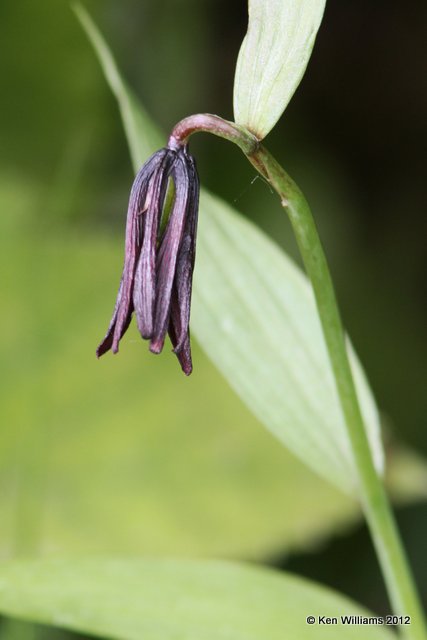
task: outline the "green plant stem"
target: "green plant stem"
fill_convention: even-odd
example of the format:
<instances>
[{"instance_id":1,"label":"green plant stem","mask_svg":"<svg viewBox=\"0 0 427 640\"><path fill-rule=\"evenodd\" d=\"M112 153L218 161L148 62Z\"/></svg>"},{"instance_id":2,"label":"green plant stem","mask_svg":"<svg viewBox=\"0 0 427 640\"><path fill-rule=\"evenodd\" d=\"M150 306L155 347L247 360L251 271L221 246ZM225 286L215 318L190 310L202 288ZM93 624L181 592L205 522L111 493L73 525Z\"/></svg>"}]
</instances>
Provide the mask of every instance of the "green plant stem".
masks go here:
<instances>
[{"instance_id":1,"label":"green plant stem","mask_svg":"<svg viewBox=\"0 0 427 640\"><path fill-rule=\"evenodd\" d=\"M311 281L340 401L358 473L359 491L363 508L377 553L395 615L411 615L411 625L399 627L403 635L410 640L426 640L427 634L424 616L401 540L384 486L375 469L350 366L344 332L330 273L325 255L311 211L301 191L266 149L261 146L247 157L250 161L277 192L290 219L307 273Z\"/></svg>"},{"instance_id":2,"label":"green plant stem","mask_svg":"<svg viewBox=\"0 0 427 640\"><path fill-rule=\"evenodd\" d=\"M379 560L394 613L399 616L410 616L412 624L399 627L402 635L409 640L427 640L427 630L424 615L390 504L382 481L375 469L359 403L348 356L345 336L329 268L316 226L308 204L299 188L272 156L260 143L252 133L237 125L210 114L198 114L184 119L174 127L168 145L173 148L187 144L189 136L199 131L212 133L237 144L260 174L264 177L278 194L291 222L305 267L312 284L326 345L345 422L353 453L358 476L359 495Z\"/></svg>"}]
</instances>

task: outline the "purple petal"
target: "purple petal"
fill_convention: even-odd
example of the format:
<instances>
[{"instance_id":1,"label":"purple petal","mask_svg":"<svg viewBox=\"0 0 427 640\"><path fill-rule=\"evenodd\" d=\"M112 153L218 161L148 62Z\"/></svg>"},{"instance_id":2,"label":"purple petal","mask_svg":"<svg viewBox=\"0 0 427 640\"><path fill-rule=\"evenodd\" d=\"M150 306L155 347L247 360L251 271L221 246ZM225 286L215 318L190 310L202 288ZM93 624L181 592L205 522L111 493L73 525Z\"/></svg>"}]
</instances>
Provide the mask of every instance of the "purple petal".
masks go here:
<instances>
[{"instance_id":1,"label":"purple petal","mask_svg":"<svg viewBox=\"0 0 427 640\"><path fill-rule=\"evenodd\" d=\"M186 338L183 343L180 351L176 354L181 366L182 370L187 377L191 374L193 369L192 364L190 338L189 334L187 334Z\"/></svg>"},{"instance_id":2,"label":"purple petal","mask_svg":"<svg viewBox=\"0 0 427 640\"><path fill-rule=\"evenodd\" d=\"M117 297L114 311L113 316L106 334L103 340L98 347L96 351L96 354L98 358L111 349L113 342L113 336L117 318L118 309L121 303L122 296L123 282L123 277L122 277ZM125 323L122 331L122 335L124 334L128 327L130 323L132 314L132 310L129 310L128 316Z\"/></svg>"},{"instance_id":3,"label":"purple petal","mask_svg":"<svg viewBox=\"0 0 427 640\"><path fill-rule=\"evenodd\" d=\"M199 180L193 159L190 156L189 174L191 187L185 228L178 256L175 278L175 286L177 293L177 301L179 312L179 325L180 329L177 334L177 343L175 347L174 352L178 354L188 336L188 331L190 316L192 285L193 273L195 258L198 213L199 199Z\"/></svg>"},{"instance_id":4,"label":"purple petal","mask_svg":"<svg viewBox=\"0 0 427 640\"><path fill-rule=\"evenodd\" d=\"M172 172L175 185L175 195L171 213L163 236L160 243L156 265L157 277L156 295L153 334L150 346L150 350L155 353L159 353L162 349L168 328L170 312L172 287L174 282L178 253L181 244L186 218L190 188L190 184L187 164L179 154L174 164Z\"/></svg>"},{"instance_id":5,"label":"purple petal","mask_svg":"<svg viewBox=\"0 0 427 640\"><path fill-rule=\"evenodd\" d=\"M172 292L171 303L171 309L169 326L168 331L174 350L181 365L182 370L187 376L191 374L192 370L192 364L190 339L188 327L184 338L181 342L181 346L178 352L176 351L178 340L177 336L181 333L180 316L180 311L176 288L174 287Z\"/></svg>"},{"instance_id":6,"label":"purple petal","mask_svg":"<svg viewBox=\"0 0 427 640\"><path fill-rule=\"evenodd\" d=\"M143 218L143 239L140 253L134 276L133 301L138 327L142 337L146 339L151 337L153 332L153 322L156 280L156 260L158 229L166 195L170 166L175 154L169 151L155 171L149 185L147 195L148 209Z\"/></svg>"},{"instance_id":7,"label":"purple petal","mask_svg":"<svg viewBox=\"0 0 427 640\"><path fill-rule=\"evenodd\" d=\"M161 150L152 156L143 166L135 178L130 195L127 217L124 266L118 294L112 319L106 335L96 351L98 358L111 348L115 354L118 350L118 343L130 324L133 308L132 297L133 277L136 261L141 243L141 233L139 215L144 206L149 180L153 171L166 154L166 150Z\"/></svg>"}]
</instances>

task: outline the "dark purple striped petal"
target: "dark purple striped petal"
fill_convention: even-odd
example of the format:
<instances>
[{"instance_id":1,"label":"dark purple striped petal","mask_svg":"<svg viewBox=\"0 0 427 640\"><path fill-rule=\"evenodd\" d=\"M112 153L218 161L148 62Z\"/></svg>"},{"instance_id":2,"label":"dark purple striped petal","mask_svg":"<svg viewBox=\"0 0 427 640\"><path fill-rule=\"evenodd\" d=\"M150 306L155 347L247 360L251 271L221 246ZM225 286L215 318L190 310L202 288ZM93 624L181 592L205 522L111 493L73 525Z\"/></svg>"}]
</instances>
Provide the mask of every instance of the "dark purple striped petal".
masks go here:
<instances>
[{"instance_id":1,"label":"dark purple striped petal","mask_svg":"<svg viewBox=\"0 0 427 640\"><path fill-rule=\"evenodd\" d=\"M96 351L96 354L98 358L111 349L113 343L113 339L114 331L116 324L118 310L120 306L122 297L123 281L123 276L122 276L117 297L112 319L111 319L109 327L105 336L103 340L98 347ZM130 323L132 312L130 312L129 315L128 320L124 327L122 335L126 330Z\"/></svg>"},{"instance_id":2,"label":"dark purple striped petal","mask_svg":"<svg viewBox=\"0 0 427 640\"><path fill-rule=\"evenodd\" d=\"M176 289L174 287L172 292L170 320L168 332L177 357L183 371L187 376L191 374L192 370L192 364L190 340L188 326L184 338L181 342L181 345L179 351L176 350L178 344L178 340L177 336L181 333L180 316L180 311Z\"/></svg>"},{"instance_id":3,"label":"dark purple striped petal","mask_svg":"<svg viewBox=\"0 0 427 640\"><path fill-rule=\"evenodd\" d=\"M189 164L190 190L190 194L186 219L186 223L182 240L178 255L175 277L175 284L179 314L179 326L180 330L177 334L177 343L173 351L178 354L187 340L189 331L188 330L190 318L191 298L193 273L195 258L198 213L199 199L199 181L194 161L191 155L188 159Z\"/></svg>"},{"instance_id":4,"label":"dark purple striped petal","mask_svg":"<svg viewBox=\"0 0 427 640\"><path fill-rule=\"evenodd\" d=\"M135 178L131 191L128 208L126 230L125 255L123 271L113 316L106 335L96 351L98 358L111 348L115 354L118 350L118 343L130 324L133 310L132 296L133 278L136 262L141 244L141 226L139 222L139 217L145 206L145 202L149 181L153 172L167 152L163 149L151 157L143 166Z\"/></svg>"},{"instance_id":5,"label":"dark purple striped petal","mask_svg":"<svg viewBox=\"0 0 427 640\"><path fill-rule=\"evenodd\" d=\"M156 259L158 231L166 194L170 167L176 153L170 151L165 156L159 166L154 173L148 188L147 198L148 210L143 215L143 240L134 276L133 301L138 328L143 338L150 339L153 333L153 320L155 309L156 283Z\"/></svg>"},{"instance_id":6,"label":"dark purple striped petal","mask_svg":"<svg viewBox=\"0 0 427 640\"><path fill-rule=\"evenodd\" d=\"M188 166L182 154L178 154L172 169L172 175L175 186L175 194L171 212L158 251L156 268L157 278L155 309L153 332L150 348L153 353L158 353L162 350L169 323L172 288L174 282L178 253L182 240L188 207L190 188Z\"/></svg>"}]
</instances>

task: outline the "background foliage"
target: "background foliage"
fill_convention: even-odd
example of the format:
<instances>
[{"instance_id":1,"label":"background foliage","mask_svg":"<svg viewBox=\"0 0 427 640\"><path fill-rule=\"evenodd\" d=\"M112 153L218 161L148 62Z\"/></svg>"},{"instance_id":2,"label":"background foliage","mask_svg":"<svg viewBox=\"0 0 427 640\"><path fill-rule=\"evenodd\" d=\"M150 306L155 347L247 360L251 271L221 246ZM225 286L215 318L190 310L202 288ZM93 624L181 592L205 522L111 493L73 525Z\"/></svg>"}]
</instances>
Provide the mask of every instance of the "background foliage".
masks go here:
<instances>
[{"instance_id":1,"label":"background foliage","mask_svg":"<svg viewBox=\"0 0 427 640\"><path fill-rule=\"evenodd\" d=\"M93 352L107 325L122 261L122 224L132 172L117 110L91 50L67 3L48 0L41 4L3 0L0 10L3 54L0 63L3 80L0 173L0 231L3 301L1 352L0 556L32 554L52 555L70 551L212 555L267 560L327 582L377 610L385 611L384 594L364 530L347 530L357 519L357 509L283 451L246 411L197 348L195 358L196 373L185 381L171 355L155 359L132 331L117 358L96 362ZM420 51L425 38L426 8L420 1L410 13L398 3L341 2L330 0L304 82L268 143L304 190L314 210L331 261L346 324L382 408L393 454L393 432L421 452L427 452L425 381L427 377L424 183L422 143L425 138L426 86L421 84ZM128 79L165 130L188 113L208 111L232 118L232 81L236 56L245 30L245 2L120 2L91 0L86 5L105 32ZM217 139L201 137L192 143L203 183L246 213L296 255L275 199L234 148ZM427 584L427 568L421 561L427 528L427 511L423 502L400 509L399 516L420 584ZM422 472L415 479L421 495L427 484ZM356 565L350 556L356 545L359 551ZM12 635L3 622L4 638Z\"/></svg>"}]
</instances>

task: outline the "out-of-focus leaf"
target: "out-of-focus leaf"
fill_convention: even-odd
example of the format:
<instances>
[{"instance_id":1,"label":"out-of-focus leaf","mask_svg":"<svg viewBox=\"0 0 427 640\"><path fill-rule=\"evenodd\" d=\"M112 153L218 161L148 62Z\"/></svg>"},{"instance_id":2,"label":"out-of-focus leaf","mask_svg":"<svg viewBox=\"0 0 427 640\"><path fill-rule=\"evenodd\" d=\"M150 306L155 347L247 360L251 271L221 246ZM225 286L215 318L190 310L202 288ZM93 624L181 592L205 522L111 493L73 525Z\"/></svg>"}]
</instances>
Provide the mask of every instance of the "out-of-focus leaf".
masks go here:
<instances>
[{"instance_id":1,"label":"out-of-focus leaf","mask_svg":"<svg viewBox=\"0 0 427 640\"><path fill-rule=\"evenodd\" d=\"M392 447L388 452L388 463L387 468L386 483L390 492L397 503L404 503L408 501L427 499L427 468L426 459L417 452L396 443L392 443Z\"/></svg>"},{"instance_id":2,"label":"out-of-focus leaf","mask_svg":"<svg viewBox=\"0 0 427 640\"><path fill-rule=\"evenodd\" d=\"M196 374L189 379L177 374L176 361L171 353L158 358L150 354L134 327L130 328L119 357L97 361L93 351L105 328L122 260L122 238L111 239L88 231L62 234L58 228L41 231L30 220L39 218L33 203L41 200L37 186L8 173L0 183L0 269L3 275L2 301L7 312L2 319L0 407L0 558L18 552L53 554L83 552L105 553L114 550L129 553L196 555L257 558L313 547L331 534L343 531L359 518L358 506L329 484L323 481L275 441L241 403L195 344ZM394 494L407 501L421 495L426 466L392 446L388 468Z\"/></svg>"},{"instance_id":3,"label":"out-of-focus leaf","mask_svg":"<svg viewBox=\"0 0 427 640\"><path fill-rule=\"evenodd\" d=\"M110 50L101 34L85 9L80 3L76 2L72 6L75 12L91 41L96 51L104 73L110 87L118 102L133 165L136 171L143 164L147 156L163 144L161 134L155 127L154 122L147 126L148 116L140 103L122 78Z\"/></svg>"},{"instance_id":4,"label":"out-of-focus leaf","mask_svg":"<svg viewBox=\"0 0 427 640\"><path fill-rule=\"evenodd\" d=\"M0 184L0 207L5 213L0 219L0 269L3 275L2 301L8 313L3 315L0 363L0 514L0 558L16 552L38 553L105 552L116 550L132 554L171 554L258 558L314 547L320 540L346 528L359 518L358 506L312 472L272 438L241 403L195 344L196 375L188 379L178 374L175 357L167 352L160 358L151 355L133 326L121 347L120 356L97 361L93 353L110 313L122 260L122 240L88 232L62 234L58 228L41 231L34 228L29 213L40 198L37 188L9 174ZM400 480L394 476L395 494L411 474L402 470ZM401 468L398 451L392 450L390 470ZM418 493L414 476L412 489L405 490L406 501Z\"/></svg>"},{"instance_id":5,"label":"out-of-focus leaf","mask_svg":"<svg viewBox=\"0 0 427 640\"><path fill-rule=\"evenodd\" d=\"M93 350L105 331L123 258L122 237L113 238L87 230L62 233L58 227L40 230L34 221L41 219L33 204L42 201L36 187L10 174L0 179L0 270L3 274L2 303L9 312L3 315L0 351L0 559L15 553L57 554L82 552L105 553L201 555L258 559L286 551L308 549L335 531L343 530L360 517L357 505L311 472L274 439L246 409L196 344L193 349L198 372L189 379L179 374L175 357L166 348L163 357L153 356L132 325L117 357L97 360Z\"/></svg>"},{"instance_id":6,"label":"out-of-focus leaf","mask_svg":"<svg viewBox=\"0 0 427 640\"><path fill-rule=\"evenodd\" d=\"M235 121L251 130L260 140L268 134L282 114L299 84L308 63L324 10L325 0L249 0L249 16L248 29L239 53L236 69L234 89L234 109Z\"/></svg>"},{"instance_id":7,"label":"out-of-focus leaf","mask_svg":"<svg viewBox=\"0 0 427 640\"><path fill-rule=\"evenodd\" d=\"M311 288L305 276L281 250L258 229L219 199L204 193L201 200L197 266L195 279L192 329L200 343L231 385L260 420L287 446L317 472L346 492L355 492L357 485L353 460ZM127 120L133 125L125 128L130 145L140 144L138 155L145 157L154 148L158 135L144 112L139 110L136 100L129 101L125 84L117 79L120 75L105 42L84 10L80 7L79 14L106 71L107 80L114 79L113 88L121 106L129 104L139 112ZM350 353L357 387L375 461L378 469L382 468L382 450L377 409L360 366L350 348Z\"/></svg>"},{"instance_id":8,"label":"out-of-focus leaf","mask_svg":"<svg viewBox=\"0 0 427 640\"><path fill-rule=\"evenodd\" d=\"M53 561L17 562L0 567L0 611L6 614L82 632L125 640L201 640L282 640L288 638L329 640L333 638L361 640L359 625L342 624L309 626L306 621L307 616L357 616L368 617L372 615L356 603L315 583L286 574L240 564L214 561L191 561L164 559L71 558ZM386 629L364 624L363 640L391 640L396 637Z\"/></svg>"}]
</instances>

